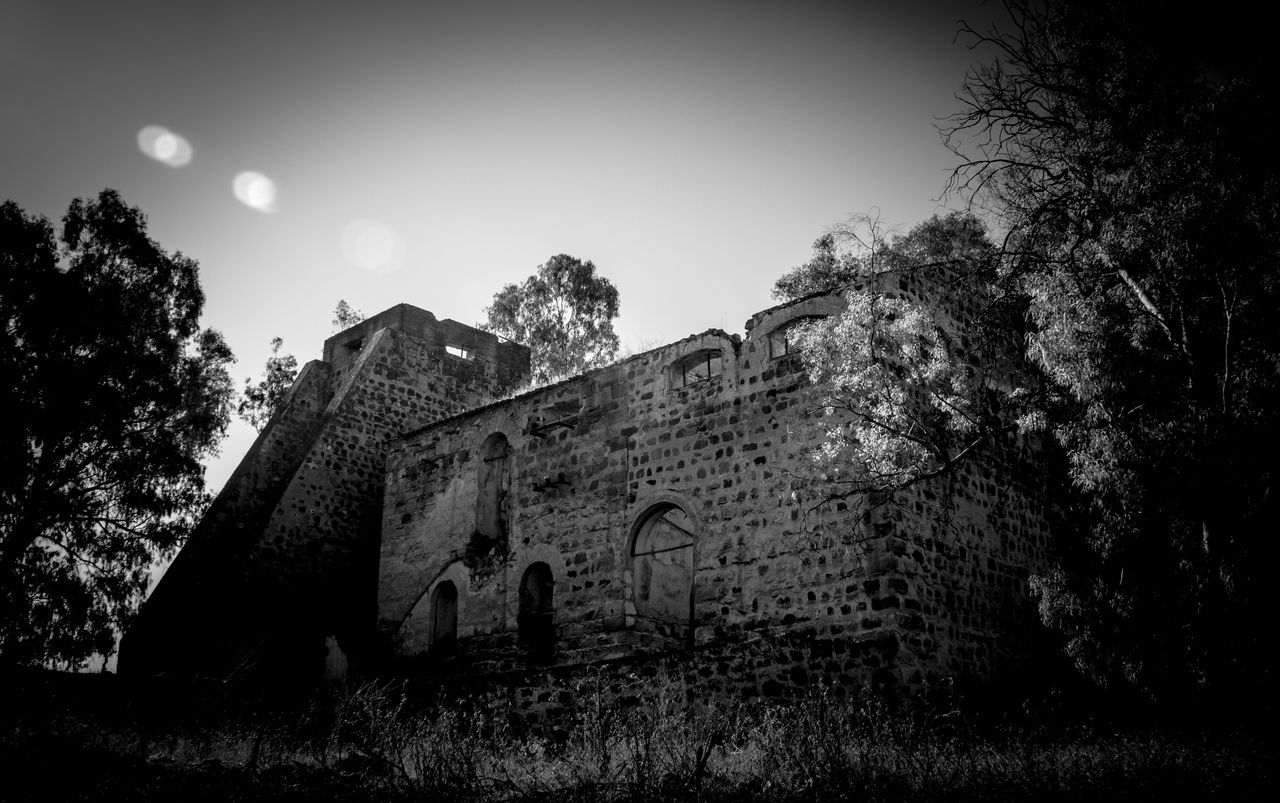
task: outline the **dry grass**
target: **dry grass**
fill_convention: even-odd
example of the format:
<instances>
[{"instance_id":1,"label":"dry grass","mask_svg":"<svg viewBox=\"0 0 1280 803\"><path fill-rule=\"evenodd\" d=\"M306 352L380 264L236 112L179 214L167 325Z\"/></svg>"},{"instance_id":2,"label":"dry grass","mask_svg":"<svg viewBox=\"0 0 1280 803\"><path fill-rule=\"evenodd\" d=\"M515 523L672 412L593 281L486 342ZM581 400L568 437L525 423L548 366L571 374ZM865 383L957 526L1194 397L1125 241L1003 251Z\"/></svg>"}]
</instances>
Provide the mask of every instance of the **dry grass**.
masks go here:
<instances>
[{"instance_id":1,"label":"dry grass","mask_svg":"<svg viewBox=\"0 0 1280 803\"><path fill-rule=\"evenodd\" d=\"M289 711L220 713L218 701L167 712L97 701L30 698L3 716L0 764L8 769L0 800L358 801L362 800L573 801L729 800L862 801L1274 799L1273 745L1234 735L1199 736L1052 728L1043 722L980 728L970 719L947 709L893 710L881 700L849 699L823 688L790 705L690 705L682 685L665 678L643 684L633 705L611 706L587 678L578 690L576 711L552 737L514 731L505 712L465 702L414 710L396 684L363 684Z\"/></svg>"}]
</instances>

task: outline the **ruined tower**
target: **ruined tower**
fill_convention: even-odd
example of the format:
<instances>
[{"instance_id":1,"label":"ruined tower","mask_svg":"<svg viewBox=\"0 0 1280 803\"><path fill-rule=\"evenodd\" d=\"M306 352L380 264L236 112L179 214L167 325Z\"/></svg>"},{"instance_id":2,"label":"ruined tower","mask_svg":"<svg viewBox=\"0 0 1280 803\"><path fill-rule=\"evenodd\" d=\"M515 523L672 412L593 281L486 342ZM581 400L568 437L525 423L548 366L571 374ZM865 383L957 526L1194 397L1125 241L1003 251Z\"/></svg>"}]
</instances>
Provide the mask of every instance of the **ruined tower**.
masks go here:
<instances>
[{"instance_id":1,"label":"ruined tower","mask_svg":"<svg viewBox=\"0 0 1280 803\"><path fill-rule=\"evenodd\" d=\"M282 406L270 420L143 607L138 620L121 644L120 671L127 673L228 676L236 673L309 676L323 668L325 643L359 660L368 649L375 619L378 549L386 454L390 441L401 433L482 404L514 386L528 375L529 353L526 347L403 303L327 339L321 360L305 364Z\"/></svg>"}]
</instances>

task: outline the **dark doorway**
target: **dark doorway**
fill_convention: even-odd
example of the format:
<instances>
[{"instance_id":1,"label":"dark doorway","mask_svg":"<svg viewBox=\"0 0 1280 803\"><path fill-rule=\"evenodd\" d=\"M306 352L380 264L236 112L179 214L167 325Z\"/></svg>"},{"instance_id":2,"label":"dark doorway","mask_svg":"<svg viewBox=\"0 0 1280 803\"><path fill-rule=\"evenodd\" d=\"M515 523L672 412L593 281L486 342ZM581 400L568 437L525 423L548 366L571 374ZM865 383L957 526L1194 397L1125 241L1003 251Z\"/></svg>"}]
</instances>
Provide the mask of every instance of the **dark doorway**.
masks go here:
<instances>
[{"instance_id":1,"label":"dark doorway","mask_svg":"<svg viewBox=\"0 0 1280 803\"><path fill-rule=\"evenodd\" d=\"M447 656L455 654L457 645L457 615L458 595L456 587L451 581L444 581L439 584L433 593L431 608L431 636L429 650L430 654L436 656Z\"/></svg>"},{"instance_id":2,"label":"dark doorway","mask_svg":"<svg viewBox=\"0 0 1280 803\"><path fill-rule=\"evenodd\" d=\"M519 588L519 611L518 618L519 638L533 660L550 661L554 656L555 641L553 591L554 582L550 568L546 563L538 562L529 566L524 575Z\"/></svg>"}]
</instances>

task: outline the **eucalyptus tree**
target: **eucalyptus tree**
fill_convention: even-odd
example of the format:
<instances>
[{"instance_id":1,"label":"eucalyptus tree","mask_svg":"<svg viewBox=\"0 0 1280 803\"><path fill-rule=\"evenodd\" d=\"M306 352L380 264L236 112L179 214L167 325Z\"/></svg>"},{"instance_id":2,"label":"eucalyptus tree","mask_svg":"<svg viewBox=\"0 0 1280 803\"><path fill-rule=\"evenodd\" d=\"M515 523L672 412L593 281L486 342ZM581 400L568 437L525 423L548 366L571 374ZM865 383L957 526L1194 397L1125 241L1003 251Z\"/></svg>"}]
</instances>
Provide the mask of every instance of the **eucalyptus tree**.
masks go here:
<instances>
[{"instance_id":1,"label":"eucalyptus tree","mask_svg":"<svg viewBox=\"0 0 1280 803\"><path fill-rule=\"evenodd\" d=\"M1003 229L1003 280L1027 299L1028 353L1052 383L1044 421L1069 454L1081 533L1059 572L1039 580L1043 614L1060 632L1080 667L1105 684L1136 689L1153 698L1178 699L1196 690L1260 688L1274 665L1265 646L1277 515L1275 443L1280 442L1280 339L1273 319L1280 306L1280 170L1273 144L1280 110L1272 68L1255 38L1267 27L1257 15L1187 15L1171 2L1008 2L1008 23L988 31L965 28L977 51L991 56L970 73L943 136L962 160L951 183L997 216Z\"/></svg>"},{"instance_id":2,"label":"eucalyptus tree","mask_svg":"<svg viewBox=\"0 0 1280 803\"><path fill-rule=\"evenodd\" d=\"M492 305L486 309L489 330L530 347L532 379L537 383L544 383L607 364L618 351L619 341L612 324L619 313L619 296L616 287L606 278L597 274L595 264L561 253L549 259L521 284L508 284L494 296Z\"/></svg>"},{"instance_id":3,"label":"eucalyptus tree","mask_svg":"<svg viewBox=\"0 0 1280 803\"><path fill-rule=\"evenodd\" d=\"M195 260L168 253L147 236L145 217L110 189L93 198L73 200L58 232L47 219L29 215L11 201L0 206L0 409L0 578L0 654L6 662L76 664L94 653L110 653L116 635L139 605L155 561L173 554L207 503L202 461L214 453L228 423L233 389L226 367L234 359L221 334L198 323L204 301Z\"/></svg>"}]
</instances>

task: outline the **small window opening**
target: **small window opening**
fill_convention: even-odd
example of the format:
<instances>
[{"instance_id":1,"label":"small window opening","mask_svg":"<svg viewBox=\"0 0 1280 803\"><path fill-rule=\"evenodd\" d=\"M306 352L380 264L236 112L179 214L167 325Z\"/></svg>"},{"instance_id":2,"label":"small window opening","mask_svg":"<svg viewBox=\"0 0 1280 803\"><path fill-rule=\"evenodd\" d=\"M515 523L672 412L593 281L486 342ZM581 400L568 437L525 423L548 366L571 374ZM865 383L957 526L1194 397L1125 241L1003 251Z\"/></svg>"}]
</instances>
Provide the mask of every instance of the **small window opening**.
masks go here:
<instances>
[{"instance_id":1,"label":"small window opening","mask_svg":"<svg viewBox=\"0 0 1280 803\"><path fill-rule=\"evenodd\" d=\"M722 375L722 369L721 350L703 350L682 358L672 365L672 386L677 387L682 387Z\"/></svg>"},{"instance_id":2,"label":"small window opening","mask_svg":"<svg viewBox=\"0 0 1280 803\"><path fill-rule=\"evenodd\" d=\"M518 621L519 641L528 650L530 658L539 661L550 661L554 656L555 639L553 593L554 582L550 568L546 563L538 562L529 566L524 574L519 590L519 608Z\"/></svg>"},{"instance_id":3,"label":"small window opening","mask_svg":"<svg viewBox=\"0 0 1280 803\"><path fill-rule=\"evenodd\" d=\"M577 426L579 413L582 404L580 398L573 398L549 405L529 417L526 432L539 437L545 437L557 428L573 429Z\"/></svg>"},{"instance_id":4,"label":"small window opening","mask_svg":"<svg viewBox=\"0 0 1280 803\"><path fill-rule=\"evenodd\" d=\"M348 351L357 351L361 349L363 345L363 338L356 338L345 343L344 346Z\"/></svg>"},{"instance_id":5,"label":"small window opening","mask_svg":"<svg viewBox=\"0 0 1280 803\"><path fill-rule=\"evenodd\" d=\"M450 345L446 345L445 349L448 354L464 359L468 360L472 359L472 353L471 351L460 346Z\"/></svg>"}]
</instances>

